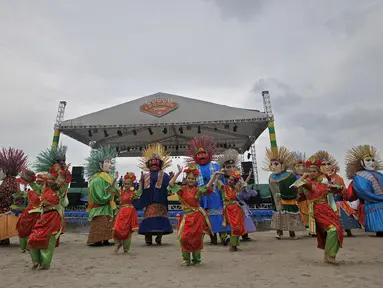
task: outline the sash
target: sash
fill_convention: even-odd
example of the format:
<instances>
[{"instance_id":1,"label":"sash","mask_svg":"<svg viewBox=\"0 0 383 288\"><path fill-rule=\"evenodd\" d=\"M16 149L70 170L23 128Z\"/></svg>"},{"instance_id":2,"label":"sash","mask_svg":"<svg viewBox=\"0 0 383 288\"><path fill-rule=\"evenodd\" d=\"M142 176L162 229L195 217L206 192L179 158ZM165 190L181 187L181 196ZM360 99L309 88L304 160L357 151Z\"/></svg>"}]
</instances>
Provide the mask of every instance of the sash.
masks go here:
<instances>
[{"instance_id":1,"label":"sash","mask_svg":"<svg viewBox=\"0 0 383 288\"><path fill-rule=\"evenodd\" d=\"M110 185L113 183L113 179L112 178L108 173L104 172L99 172L92 176L89 182L90 183L93 179L97 177L101 177L102 179ZM92 208L94 205L93 201L92 200L90 186L88 189L88 203L87 212L89 212ZM116 204L114 200L114 195L113 195L109 203L110 207L111 205L112 210L115 210L116 208Z\"/></svg>"}]
</instances>

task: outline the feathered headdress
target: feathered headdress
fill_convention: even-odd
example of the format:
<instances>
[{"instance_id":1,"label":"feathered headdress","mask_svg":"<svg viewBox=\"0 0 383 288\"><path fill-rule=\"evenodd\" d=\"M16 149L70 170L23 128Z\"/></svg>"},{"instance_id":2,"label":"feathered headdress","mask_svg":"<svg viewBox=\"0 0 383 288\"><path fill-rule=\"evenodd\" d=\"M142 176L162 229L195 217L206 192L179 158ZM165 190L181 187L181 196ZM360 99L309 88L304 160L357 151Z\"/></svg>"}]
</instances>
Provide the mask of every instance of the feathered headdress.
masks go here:
<instances>
[{"instance_id":1,"label":"feathered headdress","mask_svg":"<svg viewBox=\"0 0 383 288\"><path fill-rule=\"evenodd\" d=\"M36 172L43 172L48 173L57 161L57 159L64 159L67 151L67 146L60 145L59 147L52 148L48 148L42 151L37 155L36 160L34 166L34 168Z\"/></svg>"},{"instance_id":2,"label":"feathered headdress","mask_svg":"<svg viewBox=\"0 0 383 288\"><path fill-rule=\"evenodd\" d=\"M171 166L172 165L172 161L170 155L166 150L164 146L160 143L153 143L155 144L150 144L144 149L142 153L142 157L140 159L140 163L139 167L143 170L145 171L149 171L148 165L148 161L152 159L158 159L162 162L162 166L161 169L163 170Z\"/></svg>"},{"instance_id":3,"label":"feathered headdress","mask_svg":"<svg viewBox=\"0 0 383 288\"><path fill-rule=\"evenodd\" d=\"M374 158L377 165L376 170L383 170L383 162L379 155L378 151L375 147L368 145L360 145L355 147L354 147L347 151L345 160L346 164L346 174L348 179L352 179L356 172L364 170L363 165L362 167L361 161L365 158Z\"/></svg>"},{"instance_id":4,"label":"feathered headdress","mask_svg":"<svg viewBox=\"0 0 383 288\"><path fill-rule=\"evenodd\" d=\"M334 157L326 151L322 150L319 151L314 154L315 158L316 158L322 162L328 162L334 167L336 172L339 172L340 168L339 169L339 165Z\"/></svg>"},{"instance_id":5,"label":"feathered headdress","mask_svg":"<svg viewBox=\"0 0 383 288\"><path fill-rule=\"evenodd\" d=\"M15 176L17 176L22 170L27 168L27 157L23 151L18 149L11 148L7 148L9 149L3 148L0 152L0 169L3 170L6 175Z\"/></svg>"},{"instance_id":6,"label":"feathered headdress","mask_svg":"<svg viewBox=\"0 0 383 288\"><path fill-rule=\"evenodd\" d=\"M239 153L234 149L227 149L229 150L225 150L224 153L218 156L217 161L220 166L223 167L228 164L231 164L235 166L235 167L239 167L241 163L241 161Z\"/></svg>"},{"instance_id":7,"label":"feathered headdress","mask_svg":"<svg viewBox=\"0 0 383 288\"><path fill-rule=\"evenodd\" d=\"M131 180L129 181L134 182L136 181L136 177L134 173L132 172L127 172L124 177L124 180Z\"/></svg>"},{"instance_id":8,"label":"feathered headdress","mask_svg":"<svg viewBox=\"0 0 383 288\"><path fill-rule=\"evenodd\" d=\"M198 170L196 165L194 164L189 164L187 168L185 170L184 168L184 173L188 174L191 173L196 177L198 177L200 175L200 171Z\"/></svg>"},{"instance_id":9,"label":"feathered headdress","mask_svg":"<svg viewBox=\"0 0 383 288\"><path fill-rule=\"evenodd\" d=\"M194 158L198 152L204 152L208 154L210 159L215 160L212 158L214 158L216 154L217 148L216 144L212 137L204 135L200 136L197 136L188 142L187 152L186 153L188 157L186 160L187 163L194 162Z\"/></svg>"},{"instance_id":10,"label":"feathered headdress","mask_svg":"<svg viewBox=\"0 0 383 288\"><path fill-rule=\"evenodd\" d=\"M314 167L320 169L322 163L323 162L319 159L314 155L315 156L312 156L307 160L305 164L306 168Z\"/></svg>"},{"instance_id":11,"label":"feathered headdress","mask_svg":"<svg viewBox=\"0 0 383 288\"><path fill-rule=\"evenodd\" d=\"M278 161L282 164L284 164L286 170L292 169L294 165L295 161L295 159L293 155L287 148L283 147L279 147L278 150L277 155L274 155L274 154L271 148L266 148L266 152L263 170L266 171L270 171L270 164L274 159L274 161Z\"/></svg>"},{"instance_id":12,"label":"feathered headdress","mask_svg":"<svg viewBox=\"0 0 383 288\"><path fill-rule=\"evenodd\" d=\"M116 150L108 146L104 146L97 149L95 149L91 150L90 154L85 160L85 171L88 177L90 178L94 175L99 172L101 172L101 165L100 165L103 161L107 159L111 159L112 163L112 174L115 168L115 158L117 157L117 153Z\"/></svg>"},{"instance_id":13,"label":"feathered headdress","mask_svg":"<svg viewBox=\"0 0 383 288\"><path fill-rule=\"evenodd\" d=\"M294 156L295 160L295 164L296 164L300 163L305 164L306 160L307 160L306 155L305 153L296 151L294 151L290 153Z\"/></svg>"}]
</instances>

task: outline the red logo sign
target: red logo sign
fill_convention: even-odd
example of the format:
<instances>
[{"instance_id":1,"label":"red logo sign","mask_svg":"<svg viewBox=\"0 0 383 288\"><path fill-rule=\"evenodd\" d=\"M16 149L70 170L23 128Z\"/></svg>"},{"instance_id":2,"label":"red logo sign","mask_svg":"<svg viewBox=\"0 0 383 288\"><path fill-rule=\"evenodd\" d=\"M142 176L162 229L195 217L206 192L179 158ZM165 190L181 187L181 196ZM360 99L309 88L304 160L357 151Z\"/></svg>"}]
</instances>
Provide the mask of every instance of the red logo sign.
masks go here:
<instances>
[{"instance_id":1,"label":"red logo sign","mask_svg":"<svg viewBox=\"0 0 383 288\"><path fill-rule=\"evenodd\" d=\"M140 106L140 111L146 113L150 114L157 117L161 117L178 108L178 104L177 103L165 98L159 98L152 100Z\"/></svg>"}]
</instances>

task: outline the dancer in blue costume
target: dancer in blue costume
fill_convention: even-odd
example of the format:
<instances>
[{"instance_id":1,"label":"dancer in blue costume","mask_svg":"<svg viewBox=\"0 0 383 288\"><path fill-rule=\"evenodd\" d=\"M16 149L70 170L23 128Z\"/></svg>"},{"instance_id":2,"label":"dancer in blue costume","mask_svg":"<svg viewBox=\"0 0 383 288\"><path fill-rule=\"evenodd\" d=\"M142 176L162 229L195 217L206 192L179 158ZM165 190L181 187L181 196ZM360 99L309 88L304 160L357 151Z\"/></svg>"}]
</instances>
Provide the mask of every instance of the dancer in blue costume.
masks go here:
<instances>
[{"instance_id":1,"label":"dancer in blue costume","mask_svg":"<svg viewBox=\"0 0 383 288\"><path fill-rule=\"evenodd\" d=\"M163 170L171 166L171 157L160 143L156 143L150 145L143 151L140 168L148 173L142 175L139 185L139 189L142 193L140 199L133 204L137 210L145 208L144 218L139 227L138 234L145 235L145 241L147 245L152 245L152 239L153 235L156 235L155 241L158 245L162 243L162 235L174 233L170 222L168 218L168 192L167 188L169 184L170 178L168 174Z\"/></svg>"},{"instance_id":2,"label":"dancer in blue costume","mask_svg":"<svg viewBox=\"0 0 383 288\"><path fill-rule=\"evenodd\" d=\"M188 142L188 157L187 162L192 162L197 163L197 167L200 171L200 175L197 179L197 186L199 187L207 185L214 173L220 170L220 166L216 163L212 161L216 151L216 144L210 136L197 136ZM229 243L230 239L227 233L230 231L230 227L223 227L223 219L222 215L223 207L223 202L221 194L219 190L216 190L207 196L203 196L201 200L201 207L205 209L208 213L212 226L213 235L210 236L212 245L218 245L217 234L218 232L220 235L221 244L227 245Z\"/></svg>"},{"instance_id":3,"label":"dancer in blue costume","mask_svg":"<svg viewBox=\"0 0 383 288\"><path fill-rule=\"evenodd\" d=\"M364 221L363 221L366 232L376 232L377 237L383 237L383 174L377 171L383 169L383 163L378 154L376 148L369 145L361 145L348 150L346 158L346 173L351 182L347 193L344 193L343 197L349 201L360 199L361 205L363 212Z\"/></svg>"},{"instance_id":4,"label":"dancer in blue costume","mask_svg":"<svg viewBox=\"0 0 383 288\"><path fill-rule=\"evenodd\" d=\"M248 206L245 201L246 201L251 197L257 196L257 192L254 190L246 188L251 178L252 170L251 168L245 181L241 178L236 185L238 185L237 190L240 191L237 198L238 202L241 206L244 216L244 220L245 226L247 233L241 236L243 241L251 241L251 239L248 235L248 233L256 232L256 227L254 222L250 211ZM241 161L239 154L235 149L226 149L223 154L219 156L217 161L219 165L223 168L224 174L220 179L222 183L226 185L230 176L231 172L239 169Z\"/></svg>"}]
</instances>

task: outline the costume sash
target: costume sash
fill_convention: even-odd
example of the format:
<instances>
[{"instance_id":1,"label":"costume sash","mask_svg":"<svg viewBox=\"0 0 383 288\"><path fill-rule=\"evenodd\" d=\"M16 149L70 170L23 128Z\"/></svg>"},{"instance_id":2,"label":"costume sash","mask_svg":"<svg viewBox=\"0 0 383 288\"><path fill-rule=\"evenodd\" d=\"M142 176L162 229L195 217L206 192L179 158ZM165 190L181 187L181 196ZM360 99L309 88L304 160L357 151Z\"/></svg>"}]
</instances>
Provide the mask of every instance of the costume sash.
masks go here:
<instances>
[{"instance_id":1,"label":"costume sash","mask_svg":"<svg viewBox=\"0 0 383 288\"><path fill-rule=\"evenodd\" d=\"M110 185L112 185L113 181L111 175L105 172L100 172L98 173L97 173L93 176L91 178L89 182L90 183L94 178L99 177L100 177L106 182ZM94 209L94 204L92 200L90 188L89 186L88 191L88 205L87 209L88 213L93 207ZM112 210L115 210L116 208L116 204L114 200L114 195L113 195L109 203L110 207L111 205Z\"/></svg>"}]
</instances>

